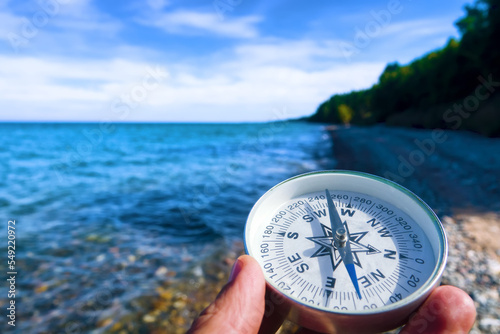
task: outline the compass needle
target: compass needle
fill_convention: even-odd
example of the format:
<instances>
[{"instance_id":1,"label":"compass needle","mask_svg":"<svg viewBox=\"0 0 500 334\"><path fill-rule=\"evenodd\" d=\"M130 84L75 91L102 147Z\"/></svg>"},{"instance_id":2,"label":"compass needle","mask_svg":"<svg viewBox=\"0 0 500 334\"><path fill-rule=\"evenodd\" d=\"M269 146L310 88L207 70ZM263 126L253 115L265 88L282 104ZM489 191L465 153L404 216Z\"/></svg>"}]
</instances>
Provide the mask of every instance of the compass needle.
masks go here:
<instances>
[{"instance_id":1,"label":"compass needle","mask_svg":"<svg viewBox=\"0 0 500 334\"><path fill-rule=\"evenodd\" d=\"M361 299L360 288L359 290L358 280L354 264L353 257L350 245L349 236L348 232L344 228L342 224L341 219L333 203L329 190L325 189L326 196L328 209L332 231L335 231L335 235L334 242L341 255L342 261L344 264L349 275L350 280L355 288L358 298Z\"/></svg>"},{"instance_id":2,"label":"compass needle","mask_svg":"<svg viewBox=\"0 0 500 334\"><path fill-rule=\"evenodd\" d=\"M275 308L281 314L285 314L300 326L316 332L331 333L354 333L385 332L401 326L409 316L429 295L439 284L446 263L448 246L444 229L434 212L418 197L398 184L380 177L364 173L349 171L323 171L300 175L284 181L272 188L259 199L250 212L245 228L245 249L260 265L268 286L282 301ZM326 188L333 184L332 192Z\"/></svg>"}]
</instances>

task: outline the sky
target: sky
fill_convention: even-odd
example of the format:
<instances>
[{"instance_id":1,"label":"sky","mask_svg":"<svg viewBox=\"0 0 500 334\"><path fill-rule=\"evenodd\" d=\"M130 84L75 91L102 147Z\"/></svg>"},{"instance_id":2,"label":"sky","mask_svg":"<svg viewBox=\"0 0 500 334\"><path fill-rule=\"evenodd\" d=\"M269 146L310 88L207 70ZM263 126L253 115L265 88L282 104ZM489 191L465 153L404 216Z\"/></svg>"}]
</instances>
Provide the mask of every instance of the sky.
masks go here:
<instances>
[{"instance_id":1,"label":"sky","mask_svg":"<svg viewBox=\"0 0 500 334\"><path fill-rule=\"evenodd\" d=\"M97 121L132 122L241 122L268 121L312 115L320 103L332 95L370 87L375 83L387 64L395 61L404 64L446 44L449 37L459 37L454 22L464 15L463 6L472 1L454 0L360 0L354 1L284 0L144 0L102 1L92 0L33 0L26 1L0 0L0 121Z\"/></svg>"}]
</instances>

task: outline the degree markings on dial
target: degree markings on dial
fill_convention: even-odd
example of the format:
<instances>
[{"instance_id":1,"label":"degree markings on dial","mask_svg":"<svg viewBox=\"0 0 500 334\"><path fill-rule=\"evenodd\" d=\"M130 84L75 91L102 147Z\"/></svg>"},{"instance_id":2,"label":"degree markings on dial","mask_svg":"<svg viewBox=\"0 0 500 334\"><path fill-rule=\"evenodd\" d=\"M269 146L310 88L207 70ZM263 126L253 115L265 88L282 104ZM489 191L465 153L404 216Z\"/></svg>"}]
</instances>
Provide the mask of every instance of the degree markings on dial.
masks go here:
<instances>
[{"instance_id":1,"label":"degree markings on dial","mask_svg":"<svg viewBox=\"0 0 500 334\"><path fill-rule=\"evenodd\" d=\"M382 305L384 305L387 303L379 296L381 295L379 293L381 293L383 293L383 291L378 291L380 292L378 293L377 292L377 295L380 300Z\"/></svg>"},{"instance_id":2,"label":"degree markings on dial","mask_svg":"<svg viewBox=\"0 0 500 334\"><path fill-rule=\"evenodd\" d=\"M382 220L386 225L387 226L393 228L398 229L398 225L396 223L392 223L387 220Z\"/></svg>"},{"instance_id":3,"label":"degree markings on dial","mask_svg":"<svg viewBox=\"0 0 500 334\"><path fill-rule=\"evenodd\" d=\"M378 286L378 290L379 288L380 293L384 293L384 291L390 291L387 289L387 285L385 281L382 281Z\"/></svg>"},{"instance_id":4,"label":"degree markings on dial","mask_svg":"<svg viewBox=\"0 0 500 334\"><path fill-rule=\"evenodd\" d=\"M309 284L309 282L302 290L298 296L299 297L300 297Z\"/></svg>"},{"instance_id":5,"label":"degree markings on dial","mask_svg":"<svg viewBox=\"0 0 500 334\"><path fill-rule=\"evenodd\" d=\"M388 275L387 281L388 281L394 285L395 284L397 284L397 281L398 277L396 273L395 272L393 273L389 276Z\"/></svg>"},{"instance_id":6,"label":"degree markings on dial","mask_svg":"<svg viewBox=\"0 0 500 334\"><path fill-rule=\"evenodd\" d=\"M401 264L401 267L408 269L414 270L415 271L421 274L422 272L417 269L416 268Z\"/></svg>"},{"instance_id":7,"label":"degree markings on dial","mask_svg":"<svg viewBox=\"0 0 500 334\"><path fill-rule=\"evenodd\" d=\"M290 284L291 287L300 277L299 278L298 274L295 273L295 274L290 277L290 280L295 280L291 283Z\"/></svg>"},{"instance_id":8,"label":"degree markings on dial","mask_svg":"<svg viewBox=\"0 0 500 334\"><path fill-rule=\"evenodd\" d=\"M358 205L358 209L363 212L366 213L375 205L375 203L369 208L363 205L361 204L363 203L359 203Z\"/></svg>"},{"instance_id":9,"label":"degree markings on dial","mask_svg":"<svg viewBox=\"0 0 500 334\"><path fill-rule=\"evenodd\" d=\"M274 258L264 260L263 262L269 262L277 259L284 258L286 257L283 256L279 256Z\"/></svg>"},{"instance_id":10,"label":"degree markings on dial","mask_svg":"<svg viewBox=\"0 0 500 334\"><path fill-rule=\"evenodd\" d=\"M312 299L315 299L317 294L319 290L319 287L316 287L315 292Z\"/></svg>"},{"instance_id":11,"label":"degree markings on dial","mask_svg":"<svg viewBox=\"0 0 500 334\"><path fill-rule=\"evenodd\" d=\"M396 214L392 214L394 215L389 216L384 219L379 219L382 221L386 223L388 223L392 218L396 216Z\"/></svg>"},{"instance_id":12,"label":"degree markings on dial","mask_svg":"<svg viewBox=\"0 0 500 334\"><path fill-rule=\"evenodd\" d=\"M354 298L354 293L352 293L353 295L352 302L353 300L354 309L357 309L356 302L356 298Z\"/></svg>"},{"instance_id":13,"label":"degree markings on dial","mask_svg":"<svg viewBox=\"0 0 500 334\"><path fill-rule=\"evenodd\" d=\"M377 289L376 291L375 287L372 287L371 290L370 289L372 299L374 299L378 294Z\"/></svg>"},{"instance_id":14,"label":"degree markings on dial","mask_svg":"<svg viewBox=\"0 0 500 334\"><path fill-rule=\"evenodd\" d=\"M403 286L398 282L396 284L401 288L407 292L409 295L410 292Z\"/></svg>"},{"instance_id":15,"label":"degree markings on dial","mask_svg":"<svg viewBox=\"0 0 500 334\"><path fill-rule=\"evenodd\" d=\"M390 292L391 290L389 284L388 285L387 281L383 281L385 282L382 282L382 285L386 291Z\"/></svg>"},{"instance_id":16,"label":"degree markings on dial","mask_svg":"<svg viewBox=\"0 0 500 334\"><path fill-rule=\"evenodd\" d=\"M292 217L296 219L299 218L300 218L300 216L290 210L286 209L284 210L291 214Z\"/></svg>"},{"instance_id":17,"label":"degree markings on dial","mask_svg":"<svg viewBox=\"0 0 500 334\"><path fill-rule=\"evenodd\" d=\"M407 252L400 252L400 262L402 261L406 262L411 259L412 260L414 260L414 258L410 258Z\"/></svg>"},{"instance_id":18,"label":"degree markings on dial","mask_svg":"<svg viewBox=\"0 0 500 334\"><path fill-rule=\"evenodd\" d=\"M290 284L291 286L295 284L296 283L298 284L304 280L297 274L297 278Z\"/></svg>"},{"instance_id":19,"label":"degree markings on dial","mask_svg":"<svg viewBox=\"0 0 500 334\"><path fill-rule=\"evenodd\" d=\"M317 294L319 291L319 296L324 297L326 294L326 290L325 292L323 288L319 288L318 286L318 289Z\"/></svg>"},{"instance_id":20,"label":"degree markings on dial","mask_svg":"<svg viewBox=\"0 0 500 334\"><path fill-rule=\"evenodd\" d=\"M311 207L314 209L318 209L318 210L325 207L323 203L323 205L320 205L319 203L317 204L313 204Z\"/></svg>"},{"instance_id":21,"label":"degree markings on dial","mask_svg":"<svg viewBox=\"0 0 500 334\"><path fill-rule=\"evenodd\" d=\"M279 266L275 268L276 270L280 269L284 267L288 267L286 266L290 267L289 266L288 262L285 261L284 263Z\"/></svg>"},{"instance_id":22,"label":"degree markings on dial","mask_svg":"<svg viewBox=\"0 0 500 334\"><path fill-rule=\"evenodd\" d=\"M288 276L292 273L293 273L293 269L291 268L287 268L289 269L285 270L285 274L276 280L275 282L278 283L284 278Z\"/></svg>"},{"instance_id":23,"label":"degree markings on dial","mask_svg":"<svg viewBox=\"0 0 500 334\"><path fill-rule=\"evenodd\" d=\"M363 294L365 298L363 299L368 300L369 299L367 295L367 290L365 289L366 290L362 290Z\"/></svg>"},{"instance_id":24,"label":"degree markings on dial","mask_svg":"<svg viewBox=\"0 0 500 334\"><path fill-rule=\"evenodd\" d=\"M301 208L297 211L302 215L303 215L307 213L307 211L306 211L302 208Z\"/></svg>"}]
</instances>

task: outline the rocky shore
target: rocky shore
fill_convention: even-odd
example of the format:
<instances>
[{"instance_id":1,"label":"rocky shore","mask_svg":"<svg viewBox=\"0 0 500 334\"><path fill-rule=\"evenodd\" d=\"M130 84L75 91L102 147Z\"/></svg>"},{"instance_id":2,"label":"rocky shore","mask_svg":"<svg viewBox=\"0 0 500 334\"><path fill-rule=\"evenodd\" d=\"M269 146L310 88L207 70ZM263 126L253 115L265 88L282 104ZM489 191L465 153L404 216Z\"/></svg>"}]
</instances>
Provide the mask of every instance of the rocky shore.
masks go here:
<instances>
[{"instance_id":1,"label":"rocky shore","mask_svg":"<svg viewBox=\"0 0 500 334\"><path fill-rule=\"evenodd\" d=\"M474 300L477 310L477 319L471 333L500 333L500 242L500 159L500 139L492 139L466 132L460 132L433 130L421 130L376 126L367 128L357 127L341 127L327 128L333 140L334 155L337 160L337 168L358 170L390 178L408 188L427 202L439 216L446 230L449 242L449 257L442 283L456 286L466 291Z\"/></svg>"},{"instance_id":2,"label":"rocky shore","mask_svg":"<svg viewBox=\"0 0 500 334\"><path fill-rule=\"evenodd\" d=\"M453 217L445 216L442 220L449 239L449 255L447 267L443 277L442 284L449 284L459 287L468 292L475 302L477 313L477 320L471 333L500 333L500 300L499 296L500 286L500 251L497 240L500 236L500 215L492 213L487 214L459 214Z\"/></svg>"}]
</instances>

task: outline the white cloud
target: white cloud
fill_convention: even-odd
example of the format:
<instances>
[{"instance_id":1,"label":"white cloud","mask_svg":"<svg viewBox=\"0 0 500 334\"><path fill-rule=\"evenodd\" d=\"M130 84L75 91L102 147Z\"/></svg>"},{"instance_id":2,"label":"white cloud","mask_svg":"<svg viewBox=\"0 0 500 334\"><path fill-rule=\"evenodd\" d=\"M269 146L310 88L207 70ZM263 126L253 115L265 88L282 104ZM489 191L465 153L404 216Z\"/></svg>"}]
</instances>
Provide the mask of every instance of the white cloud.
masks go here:
<instances>
[{"instance_id":1,"label":"white cloud","mask_svg":"<svg viewBox=\"0 0 500 334\"><path fill-rule=\"evenodd\" d=\"M448 22L450 21L441 19L429 19L413 20L402 22L389 24L387 27L381 29L379 36L385 36L392 35L403 36L408 39L411 39L423 37L441 35L447 34L450 35L456 35L457 30Z\"/></svg>"},{"instance_id":2,"label":"white cloud","mask_svg":"<svg viewBox=\"0 0 500 334\"><path fill-rule=\"evenodd\" d=\"M142 79L147 73L148 64L133 62L121 59L115 59L100 61L63 60L59 59L54 60L25 57L8 57L2 56L0 61L3 65L0 69L0 76L4 79L0 83L0 100L15 103L23 108L18 112L22 114L23 110L33 109L43 111L50 111L46 106L52 103L64 103L69 113L74 106L65 104L69 101L76 103L105 103L117 95L128 90L130 86L140 84ZM72 115L74 119L80 115Z\"/></svg>"},{"instance_id":3,"label":"white cloud","mask_svg":"<svg viewBox=\"0 0 500 334\"><path fill-rule=\"evenodd\" d=\"M97 9L91 0L70 0L72 1L62 3L57 13L54 17L54 21L53 25L63 31L71 31L81 34L91 32L95 33L96 32L103 33L107 35L113 35L121 29L122 25L119 21L103 13Z\"/></svg>"},{"instance_id":4,"label":"white cloud","mask_svg":"<svg viewBox=\"0 0 500 334\"><path fill-rule=\"evenodd\" d=\"M303 113L312 112L315 107L334 92L345 92L355 89L366 88L377 78L385 64L372 64L369 63L345 66L335 66L319 71L310 72L289 67L271 66L244 68L239 72L237 81L229 77L235 73L228 74L225 78L206 79L201 81L183 82L176 77L167 83L151 102L156 105L169 104L185 105L190 104L194 101L213 105L224 105L236 108L242 105L268 104L266 105L283 104L292 106L297 104L304 105L309 105L312 109L302 111Z\"/></svg>"},{"instance_id":5,"label":"white cloud","mask_svg":"<svg viewBox=\"0 0 500 334\"><path fill-rule=\"evenodd\" d=\"M40 1L35 5L25 8L23 14L14 14L11 8L0 8L0 39L6 40L11 50L16 53L35 50L55 54L63 52L69 49L76 49L85 44L88 50L95 48L95 44L104 40L108 41L116 36L117 32L122 29L122 24L117 20L99 11L90 0L73 0L69 1Z\"/></svg>"},{"instance_id":6,"label":"white cloud","mask_svg":"<svg viewBox=\"0 0 500 334\"><path fill-rule=\"evenodd\" d=\"M11 31L17 28L17 26L21 24L22 22L21 17L5 12L0 12L0 31L4 32ZM6 34L2 33L0 36L1 37Z\"/></svg>"},{"instance_id":7,"label":"white cloud","mask_svg":"<svg viewBox=\"0 0 500 334\"><path fill-rule=\"evenodd\" d=\"M350 63L354 63L358 61L380 61L391 62L396 61L405 64L435 49L443 47L448 39L452 36L457 36L456 30L448 20L430 18L430 19L409 20L398 22L393 22L385 27L379 25L377 29L357 29L350 39L346 39L337 43L336 47L345 56L345 60Z\"/></svg>"},{"instance_id":8,"label":"white cloud","mask_svg":"<svg viewBox=\"0 0 500 334\"><path fill-rule=\"evenodd\" d=\"M154 10L160 10L164 8L169 5L170 5L170 2L166 0L147 0L147 3L150 8Z\"/></svg>"},{"instance_id":9,"label":"white cloud","mask_svg":"<svg viewBox=\"0 0 500 334\"><path fill-rule=\"evenodd\" d=\"M270 40L244 44L235 47L234 52L237 59L241 60L254 65L270 65L274 64L289 65L299 68L322 68L324 64L343 57L343 55L337 45L340 41L328 40L286 40L272 39Z\"/></svg>"},{"instance_id":10,"label":"white cloud","mask_svg":"<svg viewBox=\"0 0 500 334\"><path fill-rule=\"evenodd\" d=\"M365 88L374 82L384 67L385 63L360 63L349 65L336 55L329 52L329 42L304 41L276 41L274 49L271 43L244 44L229 52L224 59L215 57L210 63L202 62L197 65L178 63L162 64L170 74L156 89L149 91L147 97L136 106L126 120L167 121L219 121L264 120L273 118L272 109L286 107L291 118L311 114L319 104L333 93ZM52 59L0 57L0 75L3 79L0 84L0 99L5 103L0 113L0 119L30 119L95 120L109 119L120 120L110 107L111 103L124 94L129 94L136 86L140 86L147 71L148 64L124 59L114 59L97 61L73 59ZM282 56L300 46L300 52L286 62L282 62ZM323 57L322 67L314 67L316 56ZM17 110L15 115L6 114L7 110ZM270 57L268 51L275 56Z\"/></svg>"},{"instance_id":11,"label":"white cloud","mask_svg":"<svg viewBox=\"0 0 500 334\"><path fill-rule=\"evenodd\" d=\"M212 34L220 36L240 38L250 38L258 36L258 32L255 25L263 19L257 16L250 16L221 20L215 13L211 13L183 10L179 10L173 12L161 14L143 19L138 20L142 24L157 27L169 33L178 34Z\"/></svg>"}]
</instances>

